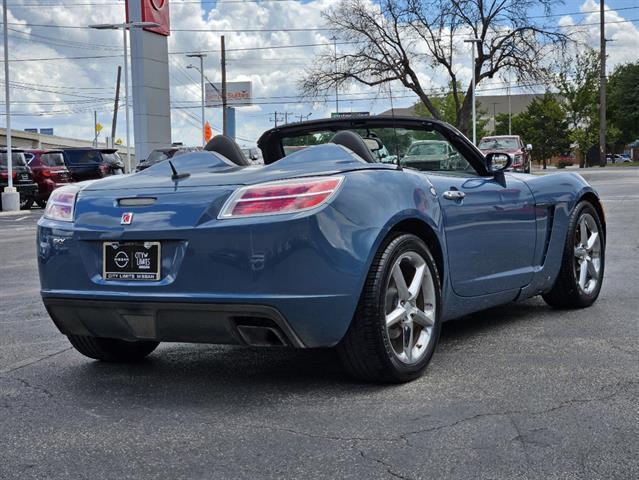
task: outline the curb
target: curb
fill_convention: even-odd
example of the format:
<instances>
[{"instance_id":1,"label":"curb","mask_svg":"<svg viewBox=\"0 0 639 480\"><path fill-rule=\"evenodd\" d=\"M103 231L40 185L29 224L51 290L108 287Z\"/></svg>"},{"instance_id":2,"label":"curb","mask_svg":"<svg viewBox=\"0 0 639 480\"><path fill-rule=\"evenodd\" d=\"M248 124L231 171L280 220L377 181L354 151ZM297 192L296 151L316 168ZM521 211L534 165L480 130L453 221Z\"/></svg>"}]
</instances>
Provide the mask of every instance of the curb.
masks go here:
<instances>
[{"instance_id":1,"label":"curb","mask_svg":"<svg viewBox=\"0 0 639 480\"><path fill-rule=\"evenodd\" d=\"M14 211L6 212L0 211L0 217L17 216L31 215L34 213L30 210L17 210L19 211Z\"/></svg>"}]
</instances>

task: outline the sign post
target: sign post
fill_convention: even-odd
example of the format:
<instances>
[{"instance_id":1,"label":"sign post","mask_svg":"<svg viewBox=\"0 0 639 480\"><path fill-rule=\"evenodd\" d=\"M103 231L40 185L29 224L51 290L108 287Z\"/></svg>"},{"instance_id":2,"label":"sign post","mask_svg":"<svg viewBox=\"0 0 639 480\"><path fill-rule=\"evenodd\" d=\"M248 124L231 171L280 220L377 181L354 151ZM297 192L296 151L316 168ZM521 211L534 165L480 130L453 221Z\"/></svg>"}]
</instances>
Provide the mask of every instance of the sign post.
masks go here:
<instances>
[{"instance_id":1,"label":"sign post","mask_svg":"<svg viewBox=\"0 0 639 480\"><path fill-rule=\"evenodd\" d=\"M136 162L146 158L153 149L171 146L171 127L167 37L170 33L169 8L169 0L127 0L127 14L129 22L152 22L158 26L131 30L131 59L133 110L133 118Z\"/></svg>"}]
</instances>

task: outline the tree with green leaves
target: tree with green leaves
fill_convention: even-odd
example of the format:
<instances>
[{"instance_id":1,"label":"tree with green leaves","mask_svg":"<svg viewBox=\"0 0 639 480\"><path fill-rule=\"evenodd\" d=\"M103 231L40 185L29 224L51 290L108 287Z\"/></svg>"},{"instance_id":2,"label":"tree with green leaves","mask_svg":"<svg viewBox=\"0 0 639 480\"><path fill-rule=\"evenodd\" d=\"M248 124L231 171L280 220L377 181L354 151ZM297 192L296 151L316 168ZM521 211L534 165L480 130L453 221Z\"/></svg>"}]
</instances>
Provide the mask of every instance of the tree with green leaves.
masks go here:
<instances>
[{"instance_id":1,"label":"tree with green leaves","mask_svg":"<svg viewBox=\"0 0 639 480\"><path fill-rule=\"evenodd\" d=\"M599 143L599 86L600 64L599 53L592 49L588 49L583 52L579 52L573 57L565 57L560 67L556 82L556 86L563 101L562 105L565 112L570 134L570 138L576 145L582 159L580 166L586 166L585 159L588 151Z\"/></svg>"},{"instance_id":2,"label":"tree with green leaves","mask_svg":"<svg viewBox=\"0 0 639 480\"><path fill-rule=\"evenodd\" d=\"M570 143L565 111L557 100L555 96L547 92L543 97L534 99L528 106L526 110L513 119L513 132L520 135L526 143L530 143L534 146L533 157L544 164L542 168L546 168L547 162L552 156L559 154L569 149Z\"/></svg>"},{"instance_id":3,"label":"tree with green leaves","mask_svg":"<svg viewBox=\"0 0 639 480\"><path fill-rule=\"evenodd\" d=\"M612 127L616 127L618 131L618 144L624 145L633 141L639 139L639 62L618 66L609 77L607 89L607 116Z\"/></svg>"}]
</instances>

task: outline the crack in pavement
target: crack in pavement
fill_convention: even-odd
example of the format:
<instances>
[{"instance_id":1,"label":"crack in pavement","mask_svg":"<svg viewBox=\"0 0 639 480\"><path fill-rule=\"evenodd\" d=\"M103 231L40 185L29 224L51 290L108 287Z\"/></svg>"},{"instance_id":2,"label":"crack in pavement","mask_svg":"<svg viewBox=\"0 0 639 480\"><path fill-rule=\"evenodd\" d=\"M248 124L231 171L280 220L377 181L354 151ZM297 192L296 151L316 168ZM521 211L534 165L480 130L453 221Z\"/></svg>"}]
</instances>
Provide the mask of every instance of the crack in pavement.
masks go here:
<instances>
[{"instance_id":1,"label":"crack in pavement","mask_svg":"<svg viewBox=\"0 0 639 480\"><path fill-rule=\"evenodd\" d=\"M486 417L507 417L519 435L510 440L512 441L521 436L520 442L524 445L523 436L511 417L515 415L541 415L554 412L575 405L581 405L593 402L600 402L608 400L622 393L629 387L633 385L639 385L639 380L629 380L603 386L599 390L600 392L608 389L618 387L613 393L598 397L582 399L577 398L563 401L552 407L540 410L508 410L501 412L489 412L481 413L462 418L450 423L402 433L393 437L373 437L343 436L311 433L284 427L265 425L257 425L253 424L245 425L246 428L256 428L280 431L291 434L305 437L347 442L383 442L392 443L403 442L408 446L415 447L408 437L448 429L463 423Z\"/></svg>"},{"instance_id":2,"label":"crack in pavement","mask_svg":"<svg viewBox=\"0 0 639 480\"><path fill-rule=\"evenodd\" d=\"M52 351L46 352L36 357L32 357L10 365L0 370L0 376L17 370L43 361L72 349L72 347L68 347L61 350Z\"/></svg>"},{"instance_id":3,"label":"crack in pavement","mask_svg":"<svg viewBox=\"0 0 639 480\"><path fill-rule=\"evenodd\" d=\"M363 450L360 450L360 456L365 459L370 458L370 459L386 468L387 473L393 477L403 480L413 480L412 477L408 477L392 471L393 465L375 457L367 456Z\"/></svg>"}]
</instances>

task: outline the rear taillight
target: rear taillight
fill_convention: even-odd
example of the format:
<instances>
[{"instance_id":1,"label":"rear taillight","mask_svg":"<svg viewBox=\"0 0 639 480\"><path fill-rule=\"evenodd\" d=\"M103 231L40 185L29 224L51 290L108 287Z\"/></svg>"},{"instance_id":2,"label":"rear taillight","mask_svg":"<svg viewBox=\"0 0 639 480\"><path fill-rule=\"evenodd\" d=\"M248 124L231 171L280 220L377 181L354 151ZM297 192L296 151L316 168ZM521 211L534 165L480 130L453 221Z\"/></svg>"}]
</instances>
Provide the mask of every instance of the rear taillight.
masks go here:
<instances>
[{"instance_id":1,"label":"rear taillight","mask_svg":"<svg viewBox=\"0 0 639 480\"><path fill-rule=\"evenodd\" d=\"M52 175L52 173L50 169L48 169L44 168L43 170L42 168L40 172L43 177L51 177Z\"/></svg>"},{"instance_id":2,"label":"rear taillight","mask_svg":"<svg viewBox=\"0 0 639 480\"><path fill-rule=\"evenodd\" d=\"M106 175L108 172L109 168L107 164L100 164L99 169L102 175Z\"/></svg>"},{"instance_id":3,"label":"rear taillight","mask_svg":"<svg viewBox=\"0 0 639 480\"><path fill-rule=\"evenodd\" d=\"M65 221L71 222L73 220L76 196L79 190L76 186L66 186L57 189L52 192L47 202L44 217L54 220Z\"/></svg>"},{"instance_id":4,"label":"rear taillight","mask_svg":"<svg viewBox=\"0 0 639 480\"><path fill-rule=\"evenodd\" d=\"M227 200L218 217L222 219L229 218L270 215L294 213L318 207L328 202L338 189L345 177L339 176L318 177L272 182L240 188Z\"/></svg>"}]
</instances>

